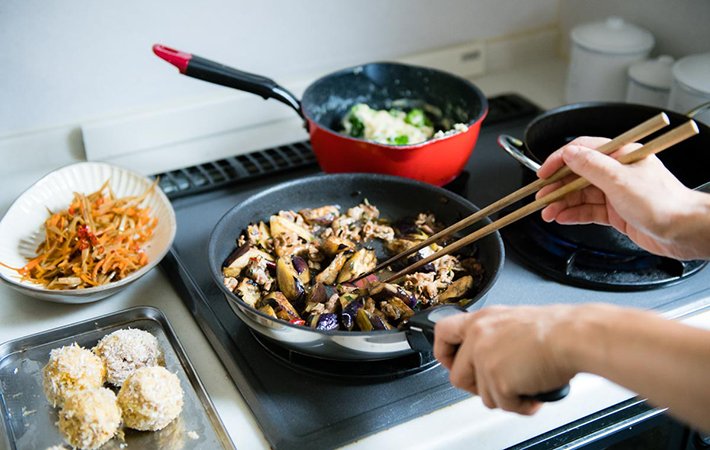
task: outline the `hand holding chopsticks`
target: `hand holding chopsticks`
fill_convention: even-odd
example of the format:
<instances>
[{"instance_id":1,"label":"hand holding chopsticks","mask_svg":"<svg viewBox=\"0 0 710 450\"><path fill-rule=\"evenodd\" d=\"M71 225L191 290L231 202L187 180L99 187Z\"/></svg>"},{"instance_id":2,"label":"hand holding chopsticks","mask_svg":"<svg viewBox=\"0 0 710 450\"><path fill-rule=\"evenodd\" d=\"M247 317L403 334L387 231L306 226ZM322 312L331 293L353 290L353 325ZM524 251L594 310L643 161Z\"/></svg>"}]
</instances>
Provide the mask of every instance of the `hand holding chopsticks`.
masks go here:
<instances>
[{"instance_id":1,"label":"hand holding chopsticks","mask_svg":"<svg viewBox=\"0 0 710 450\"><path fill-rule=\"evenodd\" d=\"M450 244L441 250L413 264L383 281L391 282L400 278L443 256L456 251L487 235L540 209L574 191L582 189L590 184L586 179L578 178L545 196L532 202L459 240ZM386 261L374 270L378 270L431 244L454 232L464 228L485 217L553 182L558 181L572 173L568 167L563 167L550 177L538 180L509 195L424 241L413 248ZM697 126L692 120L655 139L638 149L619 158L620 163L628 164L664 150L698 133ZM621 135L598 149L605 153L610 153L628 143L649 135L667 124L669 120L662 114Z\"/></svg>"},{"instance_id":2,"label":"hand holding chopsticks","mask_svg":"<svg viewBox=\"0 0 710 450\"><path fill-rule=\"evenodd\" d=\"M537 180L525 186L435 234L429 238L377 265L373 270L362 275L355 280L360 279L385 268L391 264L449 236L514 203L536 192L543 187L560 180L573 173L568 167L564 166L549 177ZM661 113L625 132L596 149L604 154L609 154L625 145L642 139L661 129L670 123L669 119L665 113Z\"/></svg>"}]
</instances>

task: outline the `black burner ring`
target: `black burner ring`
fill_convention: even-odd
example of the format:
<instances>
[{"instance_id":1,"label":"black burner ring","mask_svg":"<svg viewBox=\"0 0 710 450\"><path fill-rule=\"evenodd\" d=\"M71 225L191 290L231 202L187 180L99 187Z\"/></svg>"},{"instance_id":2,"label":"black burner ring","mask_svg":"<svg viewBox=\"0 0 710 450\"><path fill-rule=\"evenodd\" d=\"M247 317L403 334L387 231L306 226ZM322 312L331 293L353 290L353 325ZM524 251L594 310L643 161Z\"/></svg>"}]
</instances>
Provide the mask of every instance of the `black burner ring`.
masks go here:
<instances>
[{"instance_id":1,"label":"black burner ring","mask_svg":"<svg viewBox=\"0 0 710 450\"><path fill-rule=\"evenodd\" d=\"M347 360L329 359L307 354L286 348L281 344L252 331L254 337L276 360L294 370L314 375L355 382L389 381L425 371L440 365L431 353L419 353L415 352L394 358L373 360Z\"/></svg>"},{"instance_id":2,"label":"black burner ring","mask_svg":"<svg viewBox=\"0 0 710 450\"><path fill-rule=\"evenodd\" d=\"M501 233L507 248L512 249L530 269L563 283L584 288L611 291L641 291L673 285L700 271L708 263L705 261L679 261L644 252L639 254L615 254L590 248L583 248L573 243L565 241L539 224L540 220L533 217L527 217L502 229Z\"/></svg>"}]
</instances>

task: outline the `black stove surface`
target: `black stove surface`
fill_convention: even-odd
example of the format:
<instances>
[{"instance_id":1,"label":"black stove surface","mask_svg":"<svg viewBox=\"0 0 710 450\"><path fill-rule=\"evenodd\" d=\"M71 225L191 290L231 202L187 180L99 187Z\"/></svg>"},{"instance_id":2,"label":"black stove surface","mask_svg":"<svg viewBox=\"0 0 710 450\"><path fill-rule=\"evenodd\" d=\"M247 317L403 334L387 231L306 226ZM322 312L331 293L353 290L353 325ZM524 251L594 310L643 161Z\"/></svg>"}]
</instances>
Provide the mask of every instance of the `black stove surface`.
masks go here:
<instances>
[{"instance_id":1,"label":"black stove surface","mask_svg":"<svg viewBox=\"0 0 710 450\"><path fill-rule=\"evenodd\" d=\"M268 158L241 155L232 161L220 161L198 170L186 169L177 174L161 174L161 180L174 180L176 188L172 195L179 228L173 247L161 265L221 360L254 415L270 445L275 448L330 448L340 446L467 398L468 394L453 388L448 381L448 371L437 365L394 379L355 380L319 374L286 363L293 355L276 355L264 348L233 312L218 287L214 285L206 265L208 237L214 225L234 205L272 185L319 172L303 143L269 150ZM690 303L710 286L710 272L707 268L679 284L649 292L602 292L562 285L528 270L514 253L506 251L505 266L496 284L481 302L485 305L498 304L515 305L524 304L608 302L648 309L667 310ZM466 169L466 177L457 188L477 205L484 206L521 186L522 169L497 146L496 137L503 132L520 137L526 125L539 110L528 102L515 95L490 99L491 113L482 130L476 147ZM208 188L198 180L207 179L212 168L221 179L231 171L245 176L239 185L221 181L222 188ZM258 164L264 160L281 172L266 177ZM198 186L198 193L185 194L180 187L184 182ZM292 153L296 155L296 165L284 163ZM195 183L193 175L200 177Z\"/></svg>"}]
</instances>

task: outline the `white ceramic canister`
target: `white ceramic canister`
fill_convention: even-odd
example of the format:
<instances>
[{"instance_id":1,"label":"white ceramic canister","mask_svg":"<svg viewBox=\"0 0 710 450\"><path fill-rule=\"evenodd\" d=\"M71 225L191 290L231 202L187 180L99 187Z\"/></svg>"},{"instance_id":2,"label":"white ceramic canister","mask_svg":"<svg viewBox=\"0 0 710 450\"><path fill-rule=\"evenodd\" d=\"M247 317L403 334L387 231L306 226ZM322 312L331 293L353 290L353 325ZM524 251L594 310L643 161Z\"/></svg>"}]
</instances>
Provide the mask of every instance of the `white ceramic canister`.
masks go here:
<instances>
[{"instance_id":1,"label":"white ceramic canister","mask_svg":"<svg viewBox=\"0 0 710 450\"><path fill-rule=\"evenodd\" d=\"M603 21L579 25L571 30L571 51L566 88L566 102L571 103L585 101L624 101L626 91L628 66L636 62L646 59L654 45L654 38L651 33L618 17L611 17Z\"/></svg>"},{"instance_id":2,"label":"white ceramic canister","mask_svg":"<svg viewBox=\"0 0 710 450\"><path fill-rule=\"evenodd\" d=\"M662 108L666 108L668 103L672 80L672 67L675 61L672 57L664 55L657 58L636 63L630 66L628 70L628 80L626 94L626 101L630 103L641 104Z\"/></svg>"},{"instance_id":3,"label":"white ceramic canister","mask_svg":"<svg viewBox=\"0 0 710 450\"><path fill-rule=\"evenodd\" d=\"M699 106L710 102L710 53L691 55L680 59L673 65L672 72L673 78L668 107L670 109L684 114L689 112ZM705 109L693 117L709 125L710 125L710 109Z\"/></svg>"}]
</instances>

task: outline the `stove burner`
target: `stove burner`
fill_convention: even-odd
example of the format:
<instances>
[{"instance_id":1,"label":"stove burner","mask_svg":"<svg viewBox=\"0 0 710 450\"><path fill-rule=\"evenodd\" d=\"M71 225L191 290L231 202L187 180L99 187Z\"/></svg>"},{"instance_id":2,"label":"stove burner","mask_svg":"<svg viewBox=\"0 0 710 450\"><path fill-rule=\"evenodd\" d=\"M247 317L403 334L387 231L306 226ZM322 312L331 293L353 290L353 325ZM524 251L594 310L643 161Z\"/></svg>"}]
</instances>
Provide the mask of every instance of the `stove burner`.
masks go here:
<instances>
[{"instance_id":1,"label":"stove burner","mask_svg":"<svg viewBox=\"0 0 710 450\"><path fill-rule=\"evenodd\" d=\"M633 291L653 289L677 283L702 269L708 262L702 261L681 261L648 253L630 254L619 254L591 248L585 248L561 238L543 227L540 218L530 216L510 225L501 230L504 240L528 267L539 273L573 286L612 291Z\"/></svg>"},{"instance_id":2,"label":"stove burner","mask_svg":"<svg viewBox=\"0 0 710 450\"><path fill-rule=\"evenodd\" d=\"M394 358L378 360L366 360L360 361L348 360L328 359L306 354L286 348L279 344L252 331L254 337L268 352L275 359L293 369L311 374L344 380L367 382L392 380L428 370L440 365L431 353L413 353Z\"/></svg>"}]
</instances>

